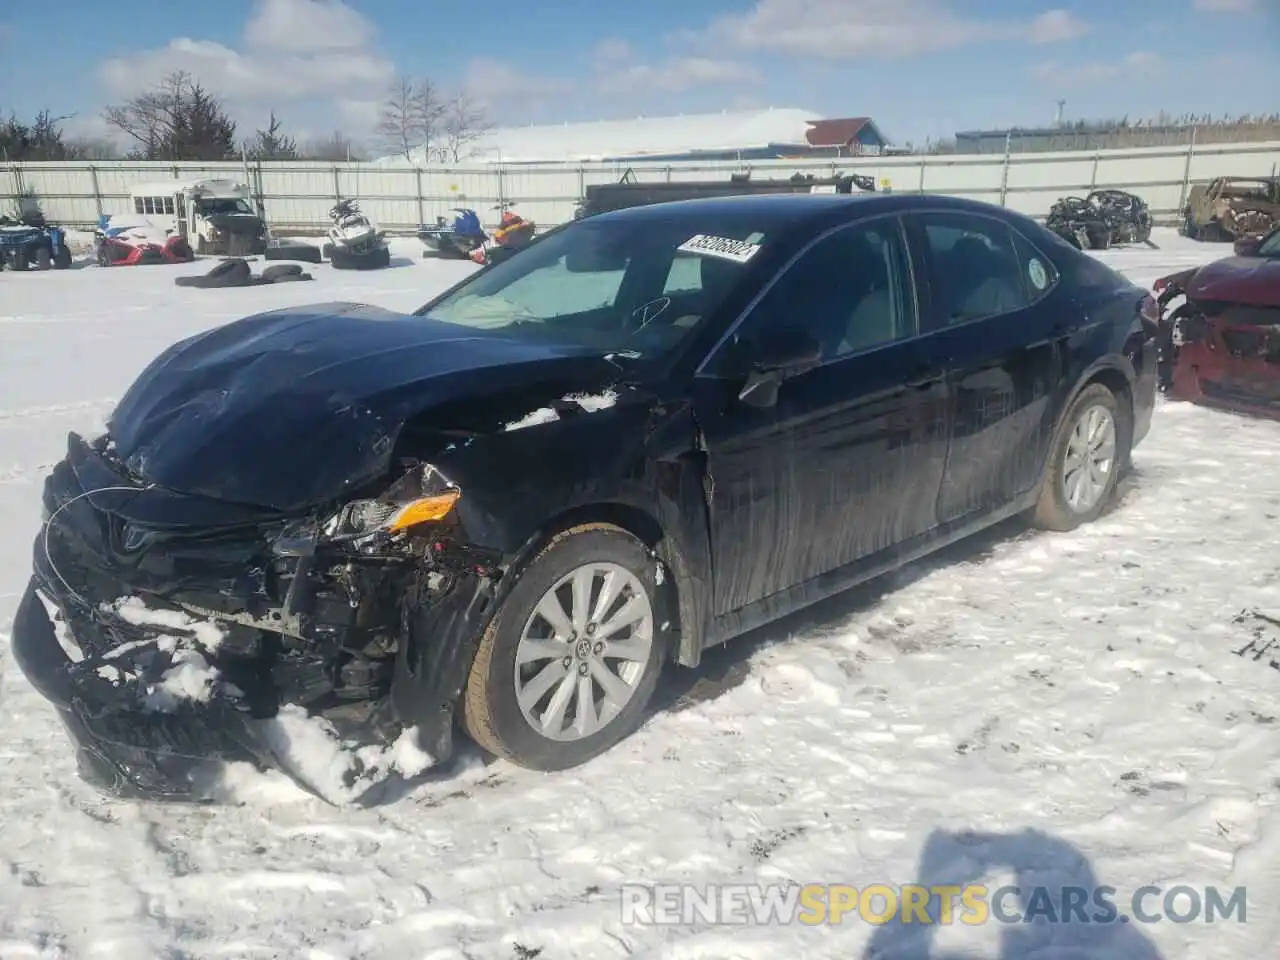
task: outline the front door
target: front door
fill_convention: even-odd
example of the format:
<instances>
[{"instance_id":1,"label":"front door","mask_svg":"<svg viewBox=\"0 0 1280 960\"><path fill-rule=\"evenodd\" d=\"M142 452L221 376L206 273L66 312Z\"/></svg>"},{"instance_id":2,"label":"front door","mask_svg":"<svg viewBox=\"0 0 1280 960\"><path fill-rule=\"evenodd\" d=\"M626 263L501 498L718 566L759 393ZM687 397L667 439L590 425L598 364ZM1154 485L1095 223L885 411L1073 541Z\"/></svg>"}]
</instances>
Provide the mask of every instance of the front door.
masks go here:
<instances>
[{"instance_id":1,"label":"front door","mask_svg":"<svg viewBox=\"0 0 1280 960\"><path fill-rule=\"evenodd\" d=\"M695 379L695 410L709 461L714 613L727 614L882 551L932 528L946 445L946 380L923 374L927 359L918 340L917 310L904 234L898 217L885 217L844 226L811 246L767 291ZM775 405L761 409L737 398L753 346L786 329L801 329L822 347L819 365L781 382Z\"/></svg>"},{"instance_id":2,"label":"front door","mask_svg":"<svg viewBox=\"0 0 1280 960\"><path fill-rule=\"evenodd\" d=\"M1001 509L1036 486L1054 430L1053 401L1065 372L1064 344L1073 320L1053 295L1059 279L1050 260L1001 219L968 213L939 212L907 215L906 220L928 288L925 323L935 354L947 365L952 431L936 514L941 524L960 523Z\"/></svg>"}]
</instances>

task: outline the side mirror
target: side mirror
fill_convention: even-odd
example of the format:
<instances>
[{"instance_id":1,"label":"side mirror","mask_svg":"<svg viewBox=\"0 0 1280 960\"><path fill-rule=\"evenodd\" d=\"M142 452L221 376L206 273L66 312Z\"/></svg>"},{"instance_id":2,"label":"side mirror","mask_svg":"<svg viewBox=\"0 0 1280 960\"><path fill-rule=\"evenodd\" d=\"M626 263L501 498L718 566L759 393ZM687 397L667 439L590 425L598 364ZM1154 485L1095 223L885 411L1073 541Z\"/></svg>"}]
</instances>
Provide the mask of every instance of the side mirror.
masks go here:
<instances>
[{"instance_id":1,"label":"side mirror","mask_svg":"<svg viewBox=\"0 0 1280 960\"><path fill-rule=\"evenodd\" d=\"M758 371L774 371L787 375L793 375L812 368L820 363L822 352L821 345L811 334L799 327L786 327L766 333L748 346L748 354L752 368Z\"/></svg>"},{"instance_id":2,"label":"side mirror","mask_svg":"<svg viewBox=\"0 0 1280 960\"><path fill-rule=\"evenodd\" d=\"M760 408L767 408L776 405L780 384L786 379L816 367L820 363L822 350L816 339L800 328L790 327L768 333L756 341L744 344L744 352L750 372L738 398L741 402Z\"/></svg>"},{"instance_id":3,"label":"side mirror","mask_svg":"<svg viewBox=\"0 0 1280 960\"><path fill-rule=\"evenodd\" d=\"M1262 238L1258 237L1247 236L1237 238L1233 244L1233 251L1236 256L1246 257L1257 256L1262 243Z\"/></svg>"}]
</instances>

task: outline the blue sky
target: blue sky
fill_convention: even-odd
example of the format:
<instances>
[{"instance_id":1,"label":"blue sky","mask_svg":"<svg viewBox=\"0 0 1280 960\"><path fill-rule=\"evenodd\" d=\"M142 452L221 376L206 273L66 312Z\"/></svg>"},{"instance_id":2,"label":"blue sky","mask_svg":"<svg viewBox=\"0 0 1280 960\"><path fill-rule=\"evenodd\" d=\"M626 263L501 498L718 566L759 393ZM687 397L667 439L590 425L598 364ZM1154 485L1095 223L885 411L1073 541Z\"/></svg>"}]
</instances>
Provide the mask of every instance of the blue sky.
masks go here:
<instances>
[{"instance_id":1,"label":"blue sky","mask_svg":"<svg viewBox=\"0 0 1280 960\"><path fill-rule=\"evenodd\" d=\"M425 76L451 91L465 89L488 104L493 120L505 123L556 122L766 106L805 108L829 116L871 115L889 138L898 142L950 135L958 129L1051 122L1060 98L1068 117L1280 111L1280 0L644 0L638 3L577 0L448 0L127 0L59 0L56 20L45 3L0 3L0 112L75 114L73 128L95 133L101 107L137 92L175 68L185 68L223 96L245 129L258 125L273 107L292 131L305 137L337 129L366 138L388 82L398 75Z\"/></svg>"}]
</instances>

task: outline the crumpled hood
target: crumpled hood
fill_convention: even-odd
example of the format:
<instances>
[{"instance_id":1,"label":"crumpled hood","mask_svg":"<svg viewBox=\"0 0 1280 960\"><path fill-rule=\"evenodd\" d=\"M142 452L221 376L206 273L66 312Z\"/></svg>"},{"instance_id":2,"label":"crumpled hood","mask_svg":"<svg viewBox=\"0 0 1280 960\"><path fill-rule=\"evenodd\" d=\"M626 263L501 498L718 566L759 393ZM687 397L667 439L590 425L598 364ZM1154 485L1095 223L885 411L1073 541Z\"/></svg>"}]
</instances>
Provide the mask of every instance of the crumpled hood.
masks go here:
<instances>
[{"instance_id":1,"label":"crumpled hood","mask_svg":"<svg viewBox=\"0 0 1280 960\"><path fill-rule=\"evenodd\" d=\"M1234 256L1210 263L1196 272L1187 286L1186 293L1190 300L1224 302L1267 307L1280 307L1280 260L1257 257L1242 257Z\"/></svg>"},{"instance_id":2,"label":"crumpled hood","mask_svg":"<svg viewBox=\"0 0 1280 960\"><path fill-rule=\"evenodd\" d=\"M349 489L376 478L388 468L397 437L407 418L442 403L539 383L605 383L617 371L594 350L508 339L417 316L407 316L364 305L340 303L281 310L246 318L178 343L150 363L121 400L107 425L117 453L132 471L149 481L174 490L289 512L341 497Z\"/></svg>"}]
</instances>

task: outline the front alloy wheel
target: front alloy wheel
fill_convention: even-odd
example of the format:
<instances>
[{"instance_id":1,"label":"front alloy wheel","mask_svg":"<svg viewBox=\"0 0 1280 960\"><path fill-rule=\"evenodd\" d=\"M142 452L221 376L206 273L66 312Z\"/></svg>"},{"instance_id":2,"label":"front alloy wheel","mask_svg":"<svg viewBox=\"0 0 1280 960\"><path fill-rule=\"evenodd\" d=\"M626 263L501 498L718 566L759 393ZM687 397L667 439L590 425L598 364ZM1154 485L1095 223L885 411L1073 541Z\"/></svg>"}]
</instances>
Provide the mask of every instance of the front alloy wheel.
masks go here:
<instances>
[{"instance_id":1,"label":"front alloy wheel","mask_svg":"<svg viewBox=\"0 0 1280 960\"><path fill-rule=\"evenodd\" d=\"M487 751L533 769L556 770L576 766L607 750L639 726L658 679L664 657L658 618L656 567L643 543L619 528L605 524L586 524L560 533L526 566L483 637L467 682L462 719L469 735Z\"/></svg>"},{"instance_id":2,"label":"front alloy wheel","mask_svg":"<svg viewBox=\"0 0 1280 960\"><path fill-rule=\"evenodd\" d=\"M1040 495L1032 517L1035 525L1048 530L1067 531L1099 517L1115 491L1123 464L1127 463L1131 431L1126 409L1112 392L1100 383L1092 383L1081 392L1064 418L1051 450Z\"/></svg>"}]
</instances>

